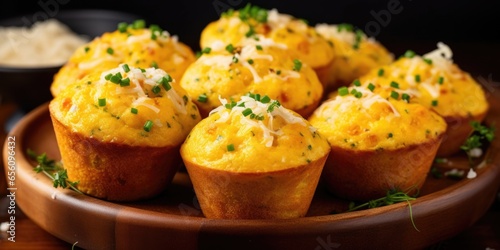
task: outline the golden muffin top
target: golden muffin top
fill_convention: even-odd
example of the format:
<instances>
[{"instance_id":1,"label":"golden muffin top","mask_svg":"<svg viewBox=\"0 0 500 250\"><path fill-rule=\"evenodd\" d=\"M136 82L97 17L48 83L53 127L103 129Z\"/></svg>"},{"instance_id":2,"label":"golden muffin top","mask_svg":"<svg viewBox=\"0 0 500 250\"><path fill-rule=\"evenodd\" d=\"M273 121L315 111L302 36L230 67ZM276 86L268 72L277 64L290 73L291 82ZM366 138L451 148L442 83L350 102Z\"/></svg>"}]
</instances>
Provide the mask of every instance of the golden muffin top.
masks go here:
<instances>
[{"instance_id":1,"label":"golden muffin top","mask_svg":"<svg viewBox=\"0 0 500 250\"><path fill-rule=\"evenodd\" d=\"M270 38L279 43L286 45L289 49L294 51L299 55L299 59L314 68L325 65L331 61L334 56L332 46L311 27L304 21L288 15L280 13L275 9L269 10L248 4L240 10L230 10L225 13L216 21L209 23L203 30L201 34L200 43L201 48L211 47L214 42L221 41L226 44L239 45L241 41L247 38L253 38L259 35Z\"/></svg>"},{"instance_id":2,"label":"golden muffin top","mask_svg":"<svg viewBox=\"0 0 500 250\"><path fill-rule=\"evenodd\" d=\"M391 150L432 141L441 136L446 130L446 122L439 115L420 104L406 102L407 96L399 93L389 88L376 87L371 83L362 83L357 81L351 87L342 87L328 100L318 107L309 119L310 123L317 128L320 133L327 138L331 145L343 148L363 151L380 150L387 149Z\"/></svg>"},{"instance_id":3,"label":"golden muffin top","mask_svg":"<svg viewBox=\"0 0 500 250\"><path fill-rule=\"evenodd\" d=\"M339 81L344 84L350 83L357 78L369 72L370 70L379 66L386 65L393 61L393 55L381 44L372 38L368 38L361 30L355 28L349 24L340 24L336 25L324 24L317 24L315 27L316 31L326 39L333 44L334 54L335 53L334 68L331 72L334 81Z\"/></svg>"},{"instance_id":4,"label":"golden muffin top","mask_svg":"<svg viewBox=\"0 0 500 250\"><path fill-rule=\"evenodd\" d=\"M461 70L457 65L452 62L452 51L448 46L442 43L438 43L438 49L421 56L416 55L413 51L407 51L405 55L390 65L374 69L364 76L359 79L363 82L371 82L377 85L388 86L399 92L405 92L410 96L409 100L420 104L435 111L439 114L446 117L463 117L474 116L486 113L488 109L488 103L484 92L480 84L475 81L467 72Z\"/></svg>"},{"instance_id":5,"label":"golden muffin top","mask_svg":"<svg viewBox=\"0 0 500 250\"><path fill-rule=\"evenodd\" d=\"M55 76L54 80L51 86L51 92L55 96L69 84L74 82L95 71L105 71L116 67L122 63L126 63L131 66L145 68L153 67L162 69L169 73L173 78L179 81L185 70L195 59L194 53L188 46L178 41L177 36L172 36L166 31L155 25L151 25L147 29L143 20L138 20L132 24L121 23L116 31L106 33L77 49L69 60Z\"/></svg>"},{"instance_id":6,"label":"golden muffin top","mask_svg":"<svg viewBox=\"0 0 500 250\"><path fill-rule=\"evenodd\" d=\"M222 105L212 111L210 115L195 126L181 148L181 156L186 160L210 168L227 171L248 173L257 172L268 172L297 167L319 159L329 153L330 147L326 139L319 134L306 120L294 112L283 107L277 100L273 100L267 96L261 96L257 94L249 94L248 96L244 96L237 102L221 99Z\"/></svg>"},{"instance_id":7,"label":"golden muffin top","mask_svg":"<svg viewBox=\"0 0 500 250\"><path fill-rule=\"evenodd\" d=\"M220 105L219 96L223 98L238 101L240 97L248 93L258 93L279 101L284 106L297 112L311 106L317 106L323 94L323 88L317 77L316 73L306 64L301 61L294 53L281 44L277 43L270 39L263 37L257 41L253 39L248 39L244 41L242 46L236 46L232 44L224 44L220 41L203 50L203 54L187 69L180 83L199 107L202 113L206 114Z\"/></svg>"},{"instance_id":8,"label":"golden muffin top","mask_svg":"<svg viewBox=\"0 0 500 250\"><path fill-rule=\"evenodd\" d=\"M159 147L180 145L194 125L201 120L197 107L191 100L183 89L164 70L152 68L143 69L131 67L126 64L122 64L118 67L101 73L99 72L93 73L70 85L56 96L49 105L51 115L64 125L84 136L94 138L103 142L141 146Z\"/></svg>"}]
</instances>

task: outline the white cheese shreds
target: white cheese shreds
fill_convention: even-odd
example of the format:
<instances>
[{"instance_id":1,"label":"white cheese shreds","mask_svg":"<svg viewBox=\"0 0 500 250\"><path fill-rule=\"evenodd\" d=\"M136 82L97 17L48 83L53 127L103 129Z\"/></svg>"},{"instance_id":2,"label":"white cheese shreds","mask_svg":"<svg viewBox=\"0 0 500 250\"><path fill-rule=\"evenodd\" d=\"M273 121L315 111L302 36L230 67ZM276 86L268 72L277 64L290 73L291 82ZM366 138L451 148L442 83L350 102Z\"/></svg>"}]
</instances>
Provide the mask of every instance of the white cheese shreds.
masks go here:
<instances>
[{"instance_id":1,"label":"white cheese shreds","mask_svg":"<svg viewBox=\"0 0 500 250\"><path fill-rule=\"evenodd\" d=\"M232 56L228 55L211 55L209 56L201 56L198 60L199 63L202 63L209 66L224 67L229 67L229 65L233 62L232 60Z\"/></svg>"},{"instance_id":2,"label":"white cheese shreds","mask_svg":"<svg viewBox=\"0 0 500 250\"><path fill-rule=\"evenodd\" d=\"M147 101L151 98L149 98L145 96L141 96L132 103L132 107L143 106L148 108L152 110L153 112L158 113L160 112L160 109L157 107L151 104L147 103Z\"/></svg>"},{"instance_id":3,"label":"white cheese shreds","mask_svg":"<svg viewBox=\"0 0 500 250\"><path fill-rule=\"evenodd\" d=\"M279 135L282 133L280 129L275 129L273 126L273 120L280 116L288 124L299 124L306 127L307 125L303 118L296 116L289 110L281 106L274 106L274 109L270 113L268 109L274 102L272 99L269 103L264 103L257 101L253 98L248 96L242 96L240 101L235 104L237 105L230 109L224 106L229 102L225 99L218 97L222 105L211 111L210 115L217 113L221 116L215 123L224 123L231 119L231 117L240 116L240 124L247 127L253 127L259 129L263 132L263 142L267 147L271 147L273 143L275 135ZM264 120L259 120L250 118L250 115L244 116L242 112L247 109L251 109L252 113L258 116L263 116Z\"/></svg>"},{"instance_id":4,"label":"white cheese shreds","mask_svg":"<svg viewBox=\"0 0 500 250\"><path fill-rule=\"evenodd\" d=\"M477 177L477 173L475 172L473 168L470 168L467 174L467 178L469 179L473 179Z\"/></svg>"},{"instance_id":5,"label":"white cheese shreds","mask_svg":"<svg viewBox=\"0 0 500 250\"><path fill-rule=\"evenodd\" d=\"M355 33L351 31L343 30L339 31L339 27L336 25L330 25L322 23L315 25L315 27L316 31L321 35L326 38L329 39L337 39L350 45L354 45L356 41L356 37Z\"/></svg>"},{"instance_id":6,"label":"white cheese shreds","mask_svg":"<svg viewBox=\"0 0 500 250\"><path fill-rule=\"evenodd\" d=\"M453 54L450 48L445 44L441 42L440 41L437 45L438 48L435 50L423 55L422 57L425 58L430 59L432 60L432 64L446 71L451 72L452 70L452 62L453 64L452 58Z\"/></svg>"},{"instance_id":7,"label":"white cheese shreds","mask_svg":"<svg viewBox=\"0 0 500 250\"><path fill-rule=\"evenodd\" d=\"M161 110L153 104L153 99L147 95L144 88L151 88L159 84L158 81L167 75L167 73L161 69L149 68L145 69L145 73L140 70L142 69L130 67L130 72L125 72L123 68L123 64L121 64L116 68L106 71L102 73L98 84L103 84L108 81L104 78L109 74L114 75L118 73L122 74L122 79L129 78L130 80L130 85L122 87L117 83L117 94L123 94L136 95L135 100L131 103L132 107L143 106L148 108L157 114ZM176 111L182 114L186 114L187 110L184 104L184 101L180 95L172 88L167 91L162 87L160 85L161 91L165 91L166 98L169 98ZM96 101L102 97L100 92L98 90L94 97ZM176 83L174 81L168 84ZM146 92L151 92L150 89Z\"/></svg>"},{"instance_id":8,"label":"white cheese shreds","mask_svg":"<svg viewBox=\"0 0 500 250\"><path fill-rule=\"evenodd\" d=\"M271 26L272 29L275 29L280 28L287 25L287 24L293 20L292 16L284 14L278 12L277 9L272 9L268 11L268 13L267 22L269 26Z\"/></svg>"},{"instance_id":9,"label":"white cheese shreds","mask_svg":"<svg viewBox=\"0 0 500 250\"><path fill-rule=\"evenodd\" d=\"M469 154L471 157L478 158L482 156L483 152L481 148L474 148L470 150L469 153Z\"/></svg>"},{"instance_id":10,"label":"white cheese shreds","mask_svg":"<svg viewBox=\"0 0 500 250\"><path fill-rule=\"evenodd\" d=\"M250 71L253 77L255 83L258 83L262 81L262 79L257 72L253 66L251 65L246 61L241 61L242 65Z\"/></svg>"},{"instance_id":11,"label":"white cheese shreds","mask_svg":"<svg viewBox=\"0 0 500 250\"><path fill-rule=\"evenodd\" d=\"M424 89L435 99L439 97L440 95L440 86L437 84L431 84L427 82L425 82L421 84Z\"/></svg>"},{"instance_id":12,"label":"white cheese shreds","mask_svg":"<svg viewBox=\"0 0 500 250\"><path fill-rule=\"evenodd\" d=\"M252 38L248 38L243 40L242 43L243 46L254 46L259 45L263 47L263 48L268 47L276 47L282 49L286 49L288 48L286 44L278 43L274 40L270 38L266 38L265 36L259 34L254 36L258 37L256 38L258 39Z\"/></svg>"}]
</instances>

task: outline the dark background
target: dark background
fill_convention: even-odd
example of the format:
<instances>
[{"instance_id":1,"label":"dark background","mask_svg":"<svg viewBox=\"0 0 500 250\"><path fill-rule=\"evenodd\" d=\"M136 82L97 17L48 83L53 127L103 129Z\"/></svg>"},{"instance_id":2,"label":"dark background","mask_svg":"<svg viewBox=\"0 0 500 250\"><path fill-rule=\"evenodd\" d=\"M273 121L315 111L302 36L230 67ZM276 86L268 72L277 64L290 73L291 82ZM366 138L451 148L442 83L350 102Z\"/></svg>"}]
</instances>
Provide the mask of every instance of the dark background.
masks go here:
<instances>
[{"instance_id":1,"label":"dark background","mask_svg":"<svg viewBox=\"0 0 500 250\"><path fill-rule=\"evenodd\" d=\"M398 57L408 49L414 50L419 54L423 54L435 48L438 41L442 41L450 46L454 53L454 61L463 69L471 73L473 77L482 77L486 79L500 80L500 9L494 1L478 0L455 1L449 0L435 1L423 0L380 0L374 1L364 0L342 1L313 0L301 1L226 0L184 1L143 1L132 0L133 4L124 2L96 0L81 1L75 0L2 0L0 7L0 18L25 17L33 21L38 17L33 14L39 12L47 13L46 8L55 13L60 10L85 9L102 9L123 11L141 16L149 23L156 23L173 34L178 35L180 40L190 46L195 50L199 50L198 41L201 30L211 21L218 19L220 12L231 8L240 8L249 2L268 9L275 8L282 13L287 13L307 20L313 25L317 23L350 23L372 35ZM375 32L374 26L379 26L379 31ZM368 24L373 32L366 30ZM377 21L377 16L382 17L382 21Z\"/></svg>"}]
</instances>

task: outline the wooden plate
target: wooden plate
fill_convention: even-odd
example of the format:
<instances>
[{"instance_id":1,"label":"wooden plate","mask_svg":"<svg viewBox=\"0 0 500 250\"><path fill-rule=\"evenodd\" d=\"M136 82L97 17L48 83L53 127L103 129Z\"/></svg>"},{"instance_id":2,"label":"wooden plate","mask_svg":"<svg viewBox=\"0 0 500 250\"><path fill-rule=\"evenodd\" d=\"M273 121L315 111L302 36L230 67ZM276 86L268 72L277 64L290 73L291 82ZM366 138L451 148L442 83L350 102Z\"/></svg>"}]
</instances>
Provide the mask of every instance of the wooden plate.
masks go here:
<instances>
[{"instance_id":1,"label":"wooden plate","mask_svg":"<svg viewBox=\"0 0 500 250\"><path fill-rule=\"evenodd\" d=\"M46 103L25 116L10 133L9 137L15 137L15 153L17 168L15 183L17 205L38 225L55 236L85 249L147 249L154 248L189 249L353 249L370 247L389 249L416 249L428 246L455 235L475 222L484 214L492 203L500 185L499 144L497 139L490 146L485 164L479 169L477 178L457 180L447 178L437 179L429 176L418 199L411 202L412 216L418 231L412 225L408 203L404 202L383 207L353 212L332 214L332 211L345 211L347 203L332 196L320 185L317 190L308 214L305 218L285 220L217 220L204 218L199 207L187 174L181 171L176 175L172 185L157 198L141 202L125 203L112 203L64 189L55 189L48 178L33 171L34 163L27 158L26 150L31 149L39 153L46 152L51 159L60 159L59 153L47 106ZM498 122L500 105L495 103L487 119L488 123ZM449 159L455 167L467 167L463 154ZM9 150L6 143L3 154L5 160Z\"/></svg>"}]
</instances>

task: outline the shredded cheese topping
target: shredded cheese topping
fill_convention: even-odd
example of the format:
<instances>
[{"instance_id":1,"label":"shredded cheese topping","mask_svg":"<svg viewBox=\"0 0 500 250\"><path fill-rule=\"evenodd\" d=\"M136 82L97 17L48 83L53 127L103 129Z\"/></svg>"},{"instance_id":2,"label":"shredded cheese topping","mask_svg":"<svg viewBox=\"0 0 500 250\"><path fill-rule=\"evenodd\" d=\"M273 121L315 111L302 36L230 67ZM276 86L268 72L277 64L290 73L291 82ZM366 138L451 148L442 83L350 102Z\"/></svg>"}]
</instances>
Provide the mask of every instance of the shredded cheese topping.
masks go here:
<instances>
[{"instance_id":1,"label":"shredded cheese topping","mask_svg":"<svg viewBox=\"0 0 500 250\"><path fill-rule=\"evenodd\" d=\"M127 94L136 95L136 99L132 103L132 107L143 106L148 108L158 114L161 110L153 104L154 102L152 98L148 96L144 90L145 85L151 86L148 89L158 85L160 80L164 77L168 75L166 72L161 69L149 68L145 69L145 72L138 68L130 67L130 72L125 72L121 63L118 67L104 72L101 75L99 83L104 84L109 81L104 78L110 74L114 75L120 73L123 79L127 78L130 79L130 86L121 86L117 85L117 94ZM184 104L182 97L176 92L174 88L167 91L162 89L173 105L176 111L182 114L187 114L187 110ZM101 93L98 90L94 97L96 101L101 97Z\"/></svg>"},{"instance_id":2,"label":"shredded cheese topping","mask_svg":"<svg viewBox=\"0 0 500 250\"><path fill-rule=\"evenodd\" d=\"M338 111L342 113L348 111L351 106L361 104L361 107L365 110L369 110L374 103L383 103L389 106L391 110L395 117L400 117L400 114L392 103L378 94L372 92L368 90L363 87L349 87L349 93L354 89L358 92L362 93L362 97L358 98L350 94L344 96L338 95L335 98L325 102L324 104L320 106L319 112L321 113L326 112L331 113L326 110L330 107L338 107Z\"/></svg>"},{"instance_id":3,"label":"shredded cheese topping","mask_svg":"<svg viewBox=\"0 0 500 250\"><path fill-rule=\"evenodd\" d=\"M279 105L275 105L276 100L272 100L268 103L263 103L254 99L254 98L247 96L242 96L240 101L232 108L227 108L228 101L226 99L219 97L219 99L222 105L211 111L209 115L217 113L221 116L215 123L223 123L228 121L231 117L240 116L240 124L247 127L254 127L262 130L263 134L264 143L266 147L271 147L274 140L274 136L277 136L281 134L281 130L273 127L273 119L280 116L288 124L299 124L306 127L307 125L303 118L296 116L289 110ZM263 119L252 119L249 115L245 116L242 112L248 109L251 109L252 113L265 118ZM270 111L270 105L274 105L274 108ZM314 127L309 130L315 131Z\"/></svg>"}]
</instances>

